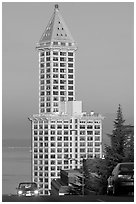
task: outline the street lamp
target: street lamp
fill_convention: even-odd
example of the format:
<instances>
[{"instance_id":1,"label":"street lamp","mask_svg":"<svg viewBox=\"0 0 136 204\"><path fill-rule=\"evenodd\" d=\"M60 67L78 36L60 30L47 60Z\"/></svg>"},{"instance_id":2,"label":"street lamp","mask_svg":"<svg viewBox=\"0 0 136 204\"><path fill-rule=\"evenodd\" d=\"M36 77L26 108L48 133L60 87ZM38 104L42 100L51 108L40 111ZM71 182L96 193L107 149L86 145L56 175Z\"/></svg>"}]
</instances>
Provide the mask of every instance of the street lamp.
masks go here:
<instances>
[{"instance_id":1,"label":"street lamp","mask_svg":"<svg viewBox=\"0 0 136 204\"><path fill-rule=\"evenodd\" d=\"M84 186L85 185L84 178L84 159L79 161L80 160L78 160L74 158L68 158L68 160L73 160L81 163L82 161L82 195L84 195Z\"/></svg>"}]
</instances>

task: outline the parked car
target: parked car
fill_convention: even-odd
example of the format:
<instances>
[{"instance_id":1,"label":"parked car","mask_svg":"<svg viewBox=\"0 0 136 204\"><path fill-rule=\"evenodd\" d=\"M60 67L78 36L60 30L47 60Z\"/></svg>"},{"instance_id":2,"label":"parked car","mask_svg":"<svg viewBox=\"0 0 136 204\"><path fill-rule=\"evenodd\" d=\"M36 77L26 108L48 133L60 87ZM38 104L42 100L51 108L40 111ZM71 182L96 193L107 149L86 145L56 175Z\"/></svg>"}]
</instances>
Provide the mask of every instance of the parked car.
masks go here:
<instances>
[{"instance_id":1,"label":"parked car","mask_svg":"<svg viewBox=\"0 0 136 204\"><path fill-rule=\"evenodd\" d=\"M34 182L22 182L21 184L20 182L17 188L17 195L20 196L38 196L39 195L39 191L36 183Z\"/></svg>"},{"instance_id":2,"label":"parked car","mask_svg":"<svg viewBox=\"0 0 136 204\"><path fill-rule=\"evenodd\" d=\"M107 194L117 195L118 194L123 191L123 192L127 193L130 192L134 192L134 163L130 162L126 163L118 163L116 167L113 169L112 174L108 179Z\"/></svg>"}]
</instances>

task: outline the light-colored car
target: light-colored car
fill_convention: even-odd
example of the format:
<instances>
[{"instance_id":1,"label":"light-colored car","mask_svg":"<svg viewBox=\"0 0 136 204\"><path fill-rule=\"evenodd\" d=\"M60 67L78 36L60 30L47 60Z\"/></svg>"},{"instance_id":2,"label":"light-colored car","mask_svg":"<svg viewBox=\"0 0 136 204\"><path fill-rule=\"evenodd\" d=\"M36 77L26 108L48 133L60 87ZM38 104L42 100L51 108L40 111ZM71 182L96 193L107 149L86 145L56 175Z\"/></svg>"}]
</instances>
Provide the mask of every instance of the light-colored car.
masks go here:
<instances>
[{"instance_id":1,"label":"light-colored car","mask_svg":"<svg viewBox=\"0 0 136 204\"><path fill-rule=\"evenodd\" d=\"M20 196L38 196L39 195L39 191L37 187L37 184L34 182L22 182L21 184L20 182L17 188L16 187L17 191L17 195Z\"/></svg>"},{"instance_id":2,"label":"light-colored car","mask_svg":"<svg viewBox=\"0 0 136 204\"><path fill-rule=\"evenodd\" d=\"M126 163L118 163L116 167L113 169L112 174L108 179L107 194L112 195L116 195L122 192L124 193L133 192L134 192L134 163L132 162L128 162Z\"/></svg>"}]
</instances>

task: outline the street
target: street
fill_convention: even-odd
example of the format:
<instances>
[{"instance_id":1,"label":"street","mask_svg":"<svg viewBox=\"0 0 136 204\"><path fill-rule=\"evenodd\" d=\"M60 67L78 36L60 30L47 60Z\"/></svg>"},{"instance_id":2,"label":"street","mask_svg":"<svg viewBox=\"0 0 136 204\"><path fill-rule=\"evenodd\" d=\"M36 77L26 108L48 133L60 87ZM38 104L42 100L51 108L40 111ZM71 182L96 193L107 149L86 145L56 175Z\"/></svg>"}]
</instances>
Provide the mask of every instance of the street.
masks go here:
<instances>
[{"instance_id":1,"label":"street","mask_svg":"<svg viewBox=\"0 0 136 204\"><path fill-rule=\"evenodd\" d=\"M47 196L29 197L19 197L15 195L3 195L2 198L2 202L134 202L134 196L130 195L131 196L126 195L120 196L115 196L101 195L97 195L91 194L93 195L84 195L86 196L78 195L80 196L75 195L69 196L70 195L64 196Z\"/></svg>"}]
</instances>

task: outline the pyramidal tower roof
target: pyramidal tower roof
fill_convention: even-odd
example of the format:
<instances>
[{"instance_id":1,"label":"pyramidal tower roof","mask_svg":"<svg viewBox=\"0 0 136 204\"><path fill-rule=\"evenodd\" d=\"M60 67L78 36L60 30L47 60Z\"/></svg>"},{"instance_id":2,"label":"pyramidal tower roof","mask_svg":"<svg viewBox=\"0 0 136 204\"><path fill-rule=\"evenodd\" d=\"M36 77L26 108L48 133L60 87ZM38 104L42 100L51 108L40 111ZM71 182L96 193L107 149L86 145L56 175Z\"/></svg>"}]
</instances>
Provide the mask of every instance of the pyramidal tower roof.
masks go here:
<instances>
[{"instance_id":1,"label":"pyramidal tower roof","mask_svg":"<svg viewBox=\"0 0 136 204\"><path fill-rule=\"evenodd\" d=\"M54 12L40 40L38 44L38 47L51 46L53 45L53 43L56 45L61 43L61 45L64 43L68 45L69 46L76 47L75 42L69 30L62 17L60 13L58 4L56 4L54 10Z\"/></svg>"}]
</instances>

